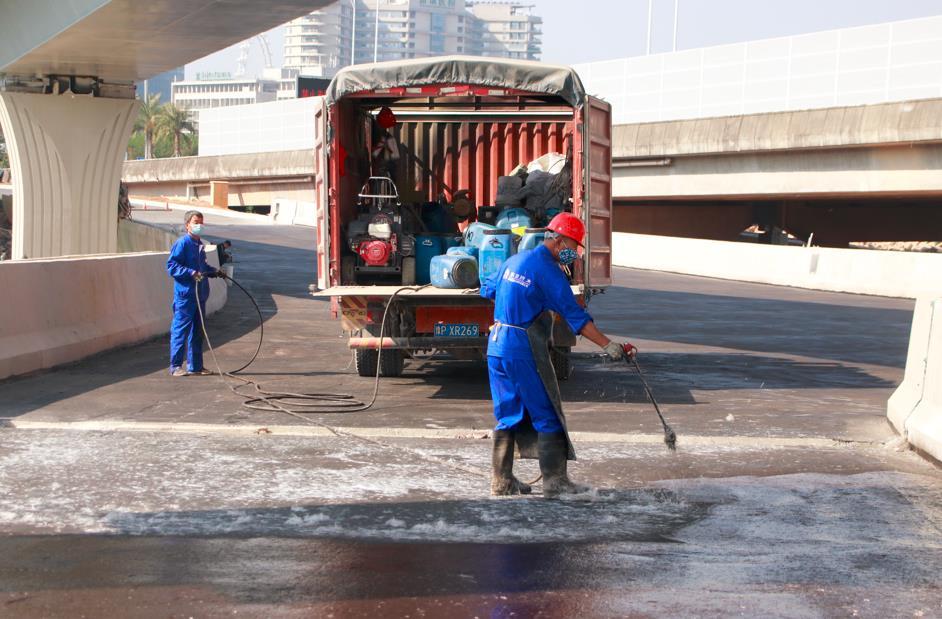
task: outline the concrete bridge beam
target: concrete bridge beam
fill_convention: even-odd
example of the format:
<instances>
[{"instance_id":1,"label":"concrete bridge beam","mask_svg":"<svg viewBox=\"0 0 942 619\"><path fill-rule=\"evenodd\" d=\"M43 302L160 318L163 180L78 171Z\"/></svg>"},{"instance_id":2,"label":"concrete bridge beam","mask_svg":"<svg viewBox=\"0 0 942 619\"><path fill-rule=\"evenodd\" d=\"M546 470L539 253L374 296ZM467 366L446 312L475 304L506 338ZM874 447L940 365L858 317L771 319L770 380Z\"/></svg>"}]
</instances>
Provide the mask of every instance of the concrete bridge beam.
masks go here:
<instances>
[{"instance_id":1,"label":"concrete bridge beam","mask_svg":"<svg viewBox=\"0 0 942 619\"><path fill-rule=\"evenodd\" d=\"M117 200L122 164L139 105L136 100L101 98L86 96L0 92L0 119L9 148L13 179L13 232L12 255L14 259L51 257L81 254L110 253L117 251Z\"/></svg>"}]
</instances>

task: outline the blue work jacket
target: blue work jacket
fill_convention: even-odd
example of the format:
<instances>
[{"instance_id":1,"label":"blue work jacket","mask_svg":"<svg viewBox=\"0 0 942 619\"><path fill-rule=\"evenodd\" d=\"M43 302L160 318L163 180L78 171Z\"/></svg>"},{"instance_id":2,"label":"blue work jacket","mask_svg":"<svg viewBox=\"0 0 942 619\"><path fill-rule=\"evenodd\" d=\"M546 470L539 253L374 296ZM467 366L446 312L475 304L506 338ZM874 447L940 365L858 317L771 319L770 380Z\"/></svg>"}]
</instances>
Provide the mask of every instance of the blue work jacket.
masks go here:
<instances>
[{"instance_id":1,"label":"blue work jacket","mask_svg":"<svg viewBox=\"0 0 942 619\"><path fill-rule=\"evenodd\" d=\"M197 284L193 277L194 270L205 274L214 270L206 263L205 252L202 241L193 237L189 234L185 234L175 241L171 248L170 255L167 262L167 270L170 277L174 279L174 288L175 296L179 298L192 298L194 289ZM199 292L201 300L205 302L209 294L209 288L208 281L204 279L199 285Z\"/></svg>"},{"instance_id":2,"label":"blue work jacket","mask_svg":"<svg viewBox=\"0 0 942 619\"><path fill-rule=\"evenodd\" d=\"M488 342L488 356L510 359L532 359L529 339L525 331L544 310L552 310L561 316L577 335L592 318L577 302L567 279L549 249L542 245L515 255L505 261L497 273L481 285L480 296L495 300L495 322L518 327L497 327L493 329Z\"/></svg>"}]
</instances>

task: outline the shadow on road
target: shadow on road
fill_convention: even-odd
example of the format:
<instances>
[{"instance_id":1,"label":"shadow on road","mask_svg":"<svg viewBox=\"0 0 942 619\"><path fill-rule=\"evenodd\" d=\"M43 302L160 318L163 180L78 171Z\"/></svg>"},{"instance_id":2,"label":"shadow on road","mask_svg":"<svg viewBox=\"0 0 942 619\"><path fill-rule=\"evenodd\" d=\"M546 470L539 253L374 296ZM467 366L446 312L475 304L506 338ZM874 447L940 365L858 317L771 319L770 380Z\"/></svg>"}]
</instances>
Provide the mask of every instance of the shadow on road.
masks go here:
<instances>
[{"instance_id":1,"label":"shadow on road","mask_svg":"<svg viewBox=\"0 0 942 619\"><path fill-rule=\"evenodd\" d=\"M859 367L833 362L800 361L746 353L643 353L639 358L645 377L659 401L668 404L696 404L692 391L782 389L858 389L891 388L896 383L871 375ZM564 401L642 403L648 401L635 370L626 364L613 364L592 353L573 353L573 373L570 379L559 383ZM435 399L489 399L487 368L483 362L457 361L423 361L407 363L402 381L416 380L437 387L437 391L428 397Z\"/></svg>"},{"instance_id":2,"label":"shadow on road","mask_svg":"<svg viewBox=\"0 0 942 619\"><path fill-rule=\"evenodd\" d=\"M720 347L767 354L778 353L851 363L873 364L899 368L904 368L913 310L875 307L716 295L613 286L591 303L590 310L603 331L617 333L630 339L641 339Z\"/></svg>"}]
</instances>

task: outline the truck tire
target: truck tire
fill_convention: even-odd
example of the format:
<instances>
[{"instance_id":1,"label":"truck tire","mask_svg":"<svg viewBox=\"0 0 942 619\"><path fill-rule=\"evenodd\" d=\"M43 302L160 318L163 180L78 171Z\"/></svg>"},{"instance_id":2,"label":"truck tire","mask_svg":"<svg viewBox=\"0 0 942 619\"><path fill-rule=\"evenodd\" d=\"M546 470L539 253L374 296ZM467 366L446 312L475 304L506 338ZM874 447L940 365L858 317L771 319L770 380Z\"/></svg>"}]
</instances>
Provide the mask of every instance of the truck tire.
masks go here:
<instances>
[{"instance_id":1,"label":"truck tire","mask_svg":"<svg viewBox=\"0 0 942 619\"><path fill-rule=\"evenodd\" d=\"M380 375L383 377L401 377L404 367L404 358L403 351L398 349L384 350L381 359Z\"/></svg>"},{"instance_id":2,"label":"truck tire","mask_svg":"<svg viewBox=\"0 0 942 619\"><path fill-rule=\"evenodd\" d=\"M376 350L364 349L355 349L355 367L359 376L364 377L375 377L377 368L378 354Z\"/></svg>"},{"instance_id":3,"label":"truck tire","mask_svg":"<svg viewBox=\"0 0 942 619\"><path fill-rule=\"evenodd\" d=\"M401 281L404 286L416 284L416 259L413 257L406 257L402 259L401 274L402 274Z\"/></svg>"},{"instance_id":4,"label":"truck tire","mask_svg":"<svg viewBox=\"0 0 942 619\"><path fill-rule=\"evenodd\" d=\"M388 349L383 351L381 360L380 373L380 377L397 377L401 376L404 368L404 356L401 350L395 349L390 350ZM375 377L379 358L378 351L367 349L357 349L355 352L355 365L358 375L362 377Z\"/></svg>"},{"instance_id":5,"label":"truck tire","mask_svg":"<svg viewBox=\"0 0 942 619\"><path fill-rule=\"evenodd\" d=\"M571 362L568 348L554 347L550 349L550 357L557 380L562 381L568 380L571 375Z\"/></svg>"}]
</instances>

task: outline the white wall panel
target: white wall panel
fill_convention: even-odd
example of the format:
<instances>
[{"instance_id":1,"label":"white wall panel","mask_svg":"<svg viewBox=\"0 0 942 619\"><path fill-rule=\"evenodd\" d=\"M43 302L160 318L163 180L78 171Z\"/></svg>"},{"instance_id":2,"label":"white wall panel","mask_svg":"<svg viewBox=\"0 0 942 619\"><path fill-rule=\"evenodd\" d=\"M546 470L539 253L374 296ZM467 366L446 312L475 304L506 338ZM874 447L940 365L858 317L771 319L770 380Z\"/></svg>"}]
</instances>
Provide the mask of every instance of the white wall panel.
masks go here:
<instances>
[{"instance_id":1,"label":"white wall panel","mask_svg":"<svg viewBox=\"0 0 942 619\"><path fill-rule=\"evenodd\" d=\"M586 64L576 66L589 92L612 102L614 123L627 123L702 117L716 114L757 113L847 105L856 105L942 96L942 16L925 18L720 46Z\"/></svg>"},{"instance_id":2,"label":"white wall panel","mask_svg":"<svg viewBox=\"0 0 942 619\"><path fill-rule=\"evenodd\" d=\"M246 154L251 153L308 149L314 146L314 120L315 102L310 97L206 110L200 111L200 155Z\"/></svg>"}]
</instances>

